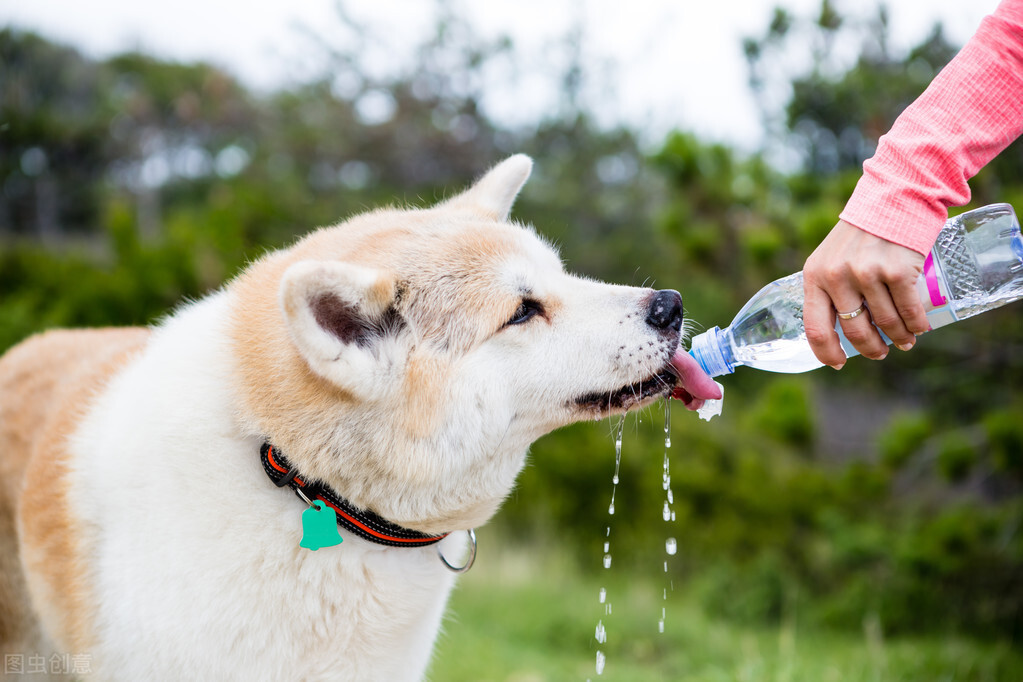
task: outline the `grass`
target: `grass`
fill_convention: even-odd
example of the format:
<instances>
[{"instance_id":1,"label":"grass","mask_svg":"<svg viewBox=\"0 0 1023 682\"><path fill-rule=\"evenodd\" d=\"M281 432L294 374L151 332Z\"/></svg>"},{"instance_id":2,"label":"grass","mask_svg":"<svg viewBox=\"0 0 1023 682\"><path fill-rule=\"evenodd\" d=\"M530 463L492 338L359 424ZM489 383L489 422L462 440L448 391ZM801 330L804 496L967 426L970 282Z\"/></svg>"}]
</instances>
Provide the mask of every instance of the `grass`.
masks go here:
<instances>
[{"instance_id":1,"label":"grass","mask_svg":"<svg viewBox=\"0 0 1023 682\"><path fill-rule=\"evenodd\" d=\"M1013 650L1009 643L977 641L955 635L887 638L877 622L866 622L861 632L833 632L800 628L797 618L788 618L778 627L751 627L724 620L702 610L689 587L677 585L663 597L668 578L655 567L612 569L597 575L582 575L565 560L536 551L496 551L481 537L481 553L475 568L463 577L452 598L429 678L436 682L539 682L547 680L733 682L1020 682L1023 678L1023 653ZM593 634L600 619L608 632L606 644L599 646ZM603 675L596 675L595 664L598 647L607 655ZM613 611L608 615L596 595L604 586ZM664 634L657 632L663 606L666 615Z\"/></svg>"}]
</instances>

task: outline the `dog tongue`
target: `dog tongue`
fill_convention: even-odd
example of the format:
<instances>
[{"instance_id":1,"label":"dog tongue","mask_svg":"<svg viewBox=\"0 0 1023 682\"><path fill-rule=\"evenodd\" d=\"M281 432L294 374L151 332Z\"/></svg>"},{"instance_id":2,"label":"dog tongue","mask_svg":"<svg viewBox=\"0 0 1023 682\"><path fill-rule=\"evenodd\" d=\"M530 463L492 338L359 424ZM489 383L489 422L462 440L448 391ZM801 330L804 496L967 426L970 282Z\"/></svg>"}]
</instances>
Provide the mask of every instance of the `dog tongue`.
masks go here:
<instances>
[{"instance_id":1,"label":"dog tongue","mask_svg":"<svg viewBox=\"0 0 1023 682\"><path fill-rule=\"evenodd\" d=\"M680 382L672 394L672 398L683 401L688 410L697 410L702 406L705 400L721 400L723 395L719 387L713 380L681 345L676 351L671 362L673 368L680 378Z\"/></svg>"}]
</instances>

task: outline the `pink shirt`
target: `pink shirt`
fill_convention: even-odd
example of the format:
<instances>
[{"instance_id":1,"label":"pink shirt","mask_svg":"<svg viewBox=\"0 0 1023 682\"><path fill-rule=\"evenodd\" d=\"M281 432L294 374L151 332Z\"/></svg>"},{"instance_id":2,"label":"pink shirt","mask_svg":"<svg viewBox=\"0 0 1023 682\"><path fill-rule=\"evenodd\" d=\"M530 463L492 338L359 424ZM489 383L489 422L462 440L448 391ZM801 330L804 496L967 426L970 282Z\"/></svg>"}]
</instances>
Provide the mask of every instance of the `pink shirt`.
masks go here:
<instances>
[{"instance_id":1,"label":"pink shirt","mask_svg":"<svg viewBox=\"0 0 1023 682\"><path fill-rule=\"evenodd\" d=\"M864 172L840 217L845 221L871 233L924 254L929 252L947 217L947 207L968 204L971 194L967 181L1023 132L1023 0L1003 0L992 15L986 17L973 37L918 98L898 118L889 132L880 138L875 155L864 163Z\"/></svg>"}]
</instances>

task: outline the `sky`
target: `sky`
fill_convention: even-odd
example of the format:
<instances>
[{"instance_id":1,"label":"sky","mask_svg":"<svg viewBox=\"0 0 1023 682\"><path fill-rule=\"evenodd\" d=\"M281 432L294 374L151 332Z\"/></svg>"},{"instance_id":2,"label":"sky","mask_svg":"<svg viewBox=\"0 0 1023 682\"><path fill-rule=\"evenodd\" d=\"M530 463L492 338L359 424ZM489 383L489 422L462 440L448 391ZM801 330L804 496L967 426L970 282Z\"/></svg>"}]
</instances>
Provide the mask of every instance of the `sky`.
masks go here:
<instances>
[{"instance_id":1,"label":"sky","mask_svg":"<svg viewBox=\"0 0 1023 682\"><path fill-rule=\"evenodd\" d=\"M819 0L449 0L483 36L511 35L524 72L505 88L496 88L484 109L498 120L512 124L531 120L558 101L559 93L548 77L549 61L558 58L553 44L573 24L584 26L583 59L598 77L589 86L590 101L602 124L624 123L657 136L675 127L740 148L754 149L763 133L747 84L747 72L741 49L742 37L762 34L776 5L800 15L812 16L821 4ZM177 0L171 4L141 0L0 0L0 25L37 31L48 38L72 44L91 56L102 57L133 48L179 61L206 60L224 67L257 89L271 89L309 75L310 33L328 41L344 34L333 0ZM963 44L998 0L888 0L893 45L904 50L922 40L939 20L954 43ZM431 27L434 3L421 0L346 0L343 5L360 21L382 29L388 44L378 45L370 62L385 70L403 56L403 49L423 36L424 27ZM833 0L840 14L872 13L877 4L869 0Z\"/></svg>"}]
</instances>

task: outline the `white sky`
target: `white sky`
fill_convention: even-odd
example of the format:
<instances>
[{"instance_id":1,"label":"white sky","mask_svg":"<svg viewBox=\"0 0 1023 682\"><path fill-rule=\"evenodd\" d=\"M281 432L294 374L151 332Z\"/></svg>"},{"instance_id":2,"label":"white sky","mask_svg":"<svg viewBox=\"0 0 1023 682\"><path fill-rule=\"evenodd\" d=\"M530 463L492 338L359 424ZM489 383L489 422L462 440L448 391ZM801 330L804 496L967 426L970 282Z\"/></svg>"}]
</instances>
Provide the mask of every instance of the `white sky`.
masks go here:
<instances>
[{"instance_id":1,"label":"white sky","mask_svg":"<svg viewBox=\"0 0 1023 682\"><path fill-rule=\"evenodd\" d=\"M468 13L482 35L510 34L526 69L542 74L546 60L552 59L552 42L580 17L584 20L587 64L593 63L604 77L594 93L603 122L624 121L658 135L674 126L743 148L753 148L760 140L758 117L748 90L740 39L763 33L774 6L781 5L800 15L812 14L820 7L818 0L459 0L453 5ZM296 27L307 26L326 38L342 34L331 0L176 0L172 3L131 0L0 0L0 24L35 30L52 39L68 42L97 57L138 48L158 56L185 60L204 59L225 67L256 87L272 87L304 73L300 55L308 55L307 36ZM937 20L942 20L949 38L960 45L970 37L984 15L994 10L998 0L888 0L894 45L902 50L922 40ZM401 54L401 46L415 41L431 23L433 3L419 0L348 0L345 4L357 16L384 28L393 40L383 53ZM539 76L497 96L488 103L489 112L512 122L529 118L558 100L549 83ZM873 13L877 4L872 0L834 0L840 14ZM609 72L599 66L614 62Z\"/></svg>"}]
</instances>

